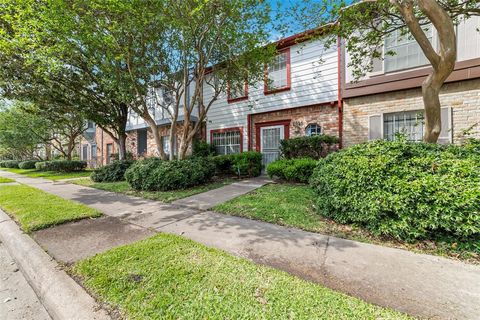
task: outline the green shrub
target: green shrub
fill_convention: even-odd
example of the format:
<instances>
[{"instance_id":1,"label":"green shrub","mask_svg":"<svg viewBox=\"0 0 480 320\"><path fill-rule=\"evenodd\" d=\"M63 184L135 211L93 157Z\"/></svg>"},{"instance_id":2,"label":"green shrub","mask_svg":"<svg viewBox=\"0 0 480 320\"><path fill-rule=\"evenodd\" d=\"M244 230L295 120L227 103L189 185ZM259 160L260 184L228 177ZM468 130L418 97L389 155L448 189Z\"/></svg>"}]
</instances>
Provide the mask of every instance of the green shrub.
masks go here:
<instances>
[{"instance_id":1,"label":"green shrub","mask_svg":"<svg viewBox=\"0 0 480 320\"><path fill-rule=\"evenodd\" d=\"M6 160L2 162L2 167L7 168L19 168L19 165L20 161L16 160Z\"/></svg>"},{"instance_id":2,"label":"green shrub","mask_svg":"<svg viewBox=\"0 0 480 320\"><path fill-rule=\"evenodd\" d=\"M204 141L200 140L196 140L193 142L192 149L192 157L207 157L214 156L216 155L216 151L214 146Z\"/></svg>"},{"instance_id":3,"label":"green shrub","mask_svg":"<svg viewBox=\"0 0 480 320\"><path fill-rule=\"evenodd\" d=\"M370 143L360 144L330 155L319 161L310 181L317 194L317 207L320 214L342 223L355 223L366 227L376 234L386 235L405 240L450 238L455 239L480 239L480 150L468 146L443 146L435 144L417 143L402 141L377 141Z\"/></svg>"},{"instance_id":4,"label":"green shrub","mask_svg":"<svg viewBox=\"0 0 480 320\"><path fill-rule=\"evenodd\" d=\"M36 162L35 168L40 171L45 171L66 172L71 172L84 170L87 166L87 163L85 161L71 160L55 160L51 161Z\"/></svg>"},{"instance_id":5,"label":"green shrub","mask_svg":"<svg viewBox=\"0 0 480 320\"><path fill-rule=\"evenodd\" d=\"M231 174L239 176L255 177L261 175L262 163L262 155L258 152L250 151L236 154L224 155L219 155L212 158L214 164L216 169L217 174Z\"/></svg>"},{"instance_id":6,"label":"green shrub","mask_svg":"<svg viewBox=\"0 0 480 320\"><path fill-rule=\"evenodd\" d=\"M215 168L213 162L206 158L193 158L186 160L182 160L162 161L157 159L153 160L145 160L139 161L131 166L125 173L125 177L130 186L136 190L153 191L163 191L189 188L198 185L206 183L214 176Z\"/></svg>"},{"instance_id":7,"label":"green shrub","mask_svg":"<svg viewBox=\"0 0 480 320\"><path fill-rule=\"evenodd\" d=\"M326 156L330 153L336 151L338 148L339 139L337 137L326 135L319 135L317 136L310 136L300 137L282 140L281 143L280 150L283 157L287 159L300 158L307 158L318 159L322 158Z\"/></svg>"},{"instance_id":8,"label":"green shrub","mask_svg":"<svg viewBox=\"0 0 480 320\"><path fill-rule=\"evenodd\" d=\"M36 160L26 160L28 161L23 161L18 164L18 167L21 169L35 169L35 164L40 161Z\"/></svg>"},{"instance_id":9,"label":"green shrub","mask_svg":"<svg viewBox=\"0 0 480 320\"><path fill-rule=\"evenodd\" d=\"M310 158L301 158L299 159L283 159L275 161L271 163L267 166L267 173L271 178L276 177L282 180L293 182L307 183L309 180L318 161Z\"/></svg>"},{"instance_id":10,"label":"green shrub","mask_svg":"<svg viewBox=\"0 0 480 320\"><path fill-rule=\"evenodd\" d=\"M96 182L114 182L121 181L125 180L125 173L128 168L135 162L131 160L127 160L121 161L117 160L109 164L96 169L94 171L91 176L91 179Z\"/></svg>"}]
</instances>

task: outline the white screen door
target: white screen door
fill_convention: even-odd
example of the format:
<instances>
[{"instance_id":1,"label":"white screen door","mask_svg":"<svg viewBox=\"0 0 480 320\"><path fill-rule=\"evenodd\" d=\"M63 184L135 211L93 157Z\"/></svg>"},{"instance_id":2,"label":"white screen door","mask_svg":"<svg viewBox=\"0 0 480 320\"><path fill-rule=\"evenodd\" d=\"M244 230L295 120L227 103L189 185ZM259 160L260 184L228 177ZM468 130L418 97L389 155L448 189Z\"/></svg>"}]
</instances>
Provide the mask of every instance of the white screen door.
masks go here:
<instances>
[{"instance_id":1,"label":"white screen door","mask_svg":"<svg viewBox=\"0 0 480 320\"><path fill-rule=\"evenodd\" d=\"M274 161L278 159L280 155L280 141L284 139L284 125L276 126L262 127L261 130L261 144L262 162L264 166L265 166Z\"/></svg>"}]
</instances>

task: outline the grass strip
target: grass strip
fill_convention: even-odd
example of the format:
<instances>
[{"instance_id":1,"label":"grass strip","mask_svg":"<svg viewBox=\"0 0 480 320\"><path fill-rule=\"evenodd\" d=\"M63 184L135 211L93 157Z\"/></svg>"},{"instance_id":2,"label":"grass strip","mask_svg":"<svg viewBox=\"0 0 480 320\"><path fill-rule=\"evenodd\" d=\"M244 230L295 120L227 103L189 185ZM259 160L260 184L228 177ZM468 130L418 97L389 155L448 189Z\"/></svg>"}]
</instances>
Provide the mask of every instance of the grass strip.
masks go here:
<instances>
[{"instance_id":1,"label":"grass strip","mask_svg":"<svg viewBox=\"0 0 480 320\"><path fill-rule=\"evenodd\" d=\"M17 221L25 232L29 232L45 228L67 222L92 217L97 217L102 216L100 212L85 205L68 200L63 199L59 197L25 185L0 186L0 207Z\"/></svg>"},{"instance_id":2,"label":"grass strip","mask_svg":"<svg viewBox=\"0 0 480 320\"><path fill-rule=\"evenodd\" d=\"M74 266L73 272L81 278L85 286L98 297L120 311L122 315L129 319L411 319L407 316L392 310L376 306L316 284L308 282L272 268L257 265L246 260L232 256L220 250L209 248L187 239L174 235L160 234L148 239L129 245L111 250L80 262Z\"/></svg>"},{"instance_id":3,"label":"grass strip","mask_svg":"<svg viewBox=\"0 0 480 320\"><path fill-rule=\"evenodd\" d=\"M43 178L55 181L66 179L77 178L89 177L92 172L87 170L88 171L65 172L42 171L38 171L35 169L26 169L6 168L1 169L5 170L10 172L19 174L34 178Z\"/></svg>"},{"instance_id":4,"label":"grass strip","mask_svg":"<svg viewBox=\"0 0 480 320\"><path fill-rule=\"evenodd\" d=\"M1 177L0 178L0 183L8 183L15 182L15 180L9 178Z\"/></svg>"}]
</instances>

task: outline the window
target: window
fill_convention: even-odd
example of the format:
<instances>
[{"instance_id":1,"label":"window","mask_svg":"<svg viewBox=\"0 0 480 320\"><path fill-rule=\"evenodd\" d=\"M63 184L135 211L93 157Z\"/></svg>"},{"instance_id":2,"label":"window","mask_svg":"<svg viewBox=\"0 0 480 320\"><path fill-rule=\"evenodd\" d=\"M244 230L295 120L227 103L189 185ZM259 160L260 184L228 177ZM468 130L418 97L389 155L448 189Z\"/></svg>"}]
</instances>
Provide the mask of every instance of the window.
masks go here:
<instances>
[{"instance_id":1,"label":"window","mask_svg":"<svg viewBox=\"0 0 480 320\"><path fill-rule=\"evenodd\" d=\"M92 160L95 160L97 156L97 148L96 144L92 144L91 147L91 156Z\"/></svg>"},{"instance_id":2,"label":"window","mask_svg":"<svg viewBox=\"0 0 480 320\"><path fill-rule=\"evenodd\" d=\"M113 159L112 160L113 154L113 145L114 144L110 143L106 145L106 164L109 164Z\"/></svg>"},{"instance_id":3,"label":"window","mask_svg":"<svg viewBox=\"0 0 480 320\"><path fill-rule=\"evenodd\" d=\"M170 136L168 135L166 135L161 137L162 141L162 145L163 147L164 153L169 155L170 153ZM177 142L175 137L174 139L174 155L176 155L177 151Z\"/></svg>"},{"instance_id":4,"label":"window","mask_svg":"<svg viewBox=\"0 0 480 320\"><path fill-rule=\"evenodd\" d=\"M306 128L306 136L314 136L321 135L321 126L315 123L311 123L313 124L309 124Z\"/></svg>"},{"instance_id":5,"label":"window","mask_svg":"<svg viewBox=\"0 0 480 320\"><path fill-rule=\"evenodd\" d=\"M429 64L428 60L423 53L420 47L411 34L402 35L400 30L396 30L389 35L385 40L385 71L388 72L411 68L412 68ZM433 36L433 27L430 25L424 28L425 33L428 39L432 42ZM396 55L388 55L387 52L394 52Z\"/></svg>"},{"instance_id":6,"label":"window","mask_svg":"<svg viewBox=\"0 0 480 320\"><path fill-rule=\"evenodd\" d=\"M230 82L228 83L227 94L227 101L230 102L234 102L242 100L248 99L248 86L247 82L239 81L233 81L235 82Z\"/></svg>"},{"instance_id":7,"label":"window","mask_svg":"<svg viewBox=\"0 0 480 320\"><path fill-rule=\"evenodd\" d=\"M409 111L405 112L389 113L383 115L383 124L384 132L383 137L387 140L395 140L398 134L402 134L406 136L408 140L415 141L422 141L423 137L424 128L423 115L423 111Z\"/></svg>"},{"instance_id":8,"label":"window","mask_svg":"<svg viewBox=\"0 0 480 320\"><path fill-rule=\"evenodd\" d=\"M238 153L242 152L242 132L240 128L233 128L230 129L211 131L211 144L215 147L217 154L223 154L221 155Z\"/></svg>"},{"instance_id":9,"label":"window","mask_svg":"<svg viewBox=\"0 0 480 320\"><path fill-rule=\"evenodd\" d=\"M265 86L264 90L266 94L285 90L289 90L291 85L290 68L290 49L286 49L278 54L273 60L266 68L266 79Z\"/></svg>"}]
</instances>

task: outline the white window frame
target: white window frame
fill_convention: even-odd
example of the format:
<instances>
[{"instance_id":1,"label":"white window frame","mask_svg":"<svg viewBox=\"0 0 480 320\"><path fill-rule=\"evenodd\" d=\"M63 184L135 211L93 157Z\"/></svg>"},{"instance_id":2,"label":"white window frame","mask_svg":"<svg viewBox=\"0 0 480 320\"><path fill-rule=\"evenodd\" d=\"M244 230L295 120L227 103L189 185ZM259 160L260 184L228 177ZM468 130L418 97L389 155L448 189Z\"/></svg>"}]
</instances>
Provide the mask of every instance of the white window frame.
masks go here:
<instances>
[{"instance_id":1,"label":"white window frame","mask_svg":"<svg viewBox=\"0 0 480 320\"><path fill-rule=\"evenodd\" d=\"M212 133L211 144L214 146L217 153L223 155L241 153L242 151L243 138L242 134L241 129L237 129L233 130L227 130L215 132L214 130ZM226 144L227 137L225 136L229 133L238 133L238 137L239 143L237 144L230 143ZM215 135L225 135L223 138L225 142L224 144L215 145ZM233 150L233 146L238 146L238 152L228 152L228 150ZM224 148L223 152L218 152L217 148Z\"/></svg>"},{"instance_id":2,"label":"white window frame","mask_svg":"<svg viewBox=\"0 0 480 320\"><path fill-rule=\"evenodd\" d=\"M322 126L317 123L310 123L306 126L305 131L305 135L310 137L313 136L317 136L322 134L323 133L323 129ZM308 128L312 126L315 126L319 128L320 130L320 132L312 135L310 130Z\"/></svg>"},{"instance_id":3,"label":"white window frame","mask_svg":"<svg viewBox=\"0 0 480 320\"><path fill-rule=\"evenodd\" d=\"M391 73L395 73L418 68L426 67L430 64L427 58L427 62L424 64L419 65L415 66L411 66L403 68L397 68L393 70L388 70L387 72L386 63L387 58L386 54L387 50L386 47L386 43L387 39L385 38L383 42L383 74ZM438 38L436 30L433 25L429 25L424 27L424 28L428 28L432 32L430 41L431 41L432 46L436 51L438 48ZM379 72L374 72L376 73L372 73L369 75L377 75L381 73ZM388 56L388 57L393 58L397 57L400 55L396 55L392 56ZM408 34L404 36L410 37L413 37L413 35ZM423 50L419 47L419 51L423 54ZM401 32L398 30L394 31L397 32ZM416 43L416 40L411 41ZM416 44L419 46L418 43Z\"/></svg>"}]
</instances>

